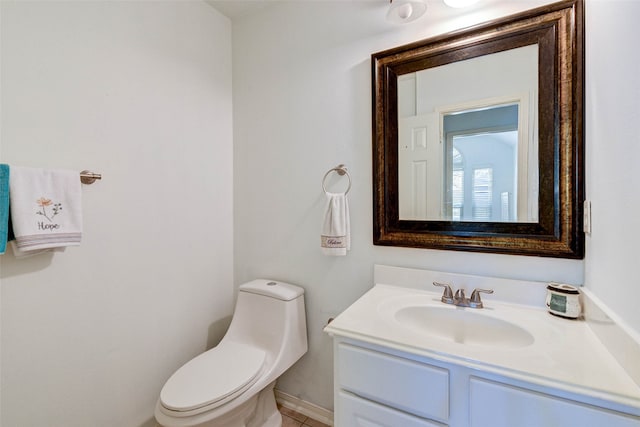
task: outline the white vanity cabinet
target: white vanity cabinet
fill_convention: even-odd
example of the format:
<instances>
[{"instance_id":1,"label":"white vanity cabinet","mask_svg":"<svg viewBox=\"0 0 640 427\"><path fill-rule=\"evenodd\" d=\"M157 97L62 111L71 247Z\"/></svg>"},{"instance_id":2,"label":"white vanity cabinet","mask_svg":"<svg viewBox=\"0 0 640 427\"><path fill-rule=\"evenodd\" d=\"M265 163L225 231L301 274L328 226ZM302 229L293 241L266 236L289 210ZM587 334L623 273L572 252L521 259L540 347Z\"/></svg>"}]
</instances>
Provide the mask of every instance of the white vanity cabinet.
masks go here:
<instances>
[{"instance_id":1,"label":"white vanity cabinet","mask_svg":"<svg viewBox=\"0 0 640 427\"><path fill-rule=\"evenodd\" d=\"M574 321L553 316L533 303L545 300L546 284L378 266L373 277L377 284L333 320L325 329L334 341L334 410L336 427L640 427L640 343L621 326L607 317L594 300L585 297L586 319ZM506 300L487 300L481 310L442 303L442 295L419 288L431 282L467 283L467 288L493 289Z\"/></svg>"},{"instance_id":2,"label":"white vanity cabinet","mask_svg":"<svg viewBox=\"0 0 640 427\"><path fill-rule=\"evenodd\" d=\"M640 417L636 414L622 413L618 404L606 405L606 401L597 401L604 406L597 406L591 398L580 399L580 394L561 392L550 387L541 387L518 380L458 364L417 355L375 344L334 335L335 391L335 427L575 427L640 427Z\"/></svg>"}]
</instances>

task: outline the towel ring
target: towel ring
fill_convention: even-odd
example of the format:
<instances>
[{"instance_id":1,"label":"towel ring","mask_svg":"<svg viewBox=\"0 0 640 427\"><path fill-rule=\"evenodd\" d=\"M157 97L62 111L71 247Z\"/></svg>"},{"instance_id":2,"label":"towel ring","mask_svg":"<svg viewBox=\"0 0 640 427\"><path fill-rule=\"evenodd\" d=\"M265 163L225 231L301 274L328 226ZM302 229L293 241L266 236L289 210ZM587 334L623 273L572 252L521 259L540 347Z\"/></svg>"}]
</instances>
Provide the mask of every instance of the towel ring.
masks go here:
<instances>
[{"instance_id":1,"label":"towel ring","mask_svg":"<svg viewBox=\"0 0 640 427\"><path fill-rule=\"evenodd\" d=\"M348 173L347 169L344 164L340 164L326 172L323 178L322 183L323 192L328 193L326 189L325 184L326 179L330 173L335 171L337 173L341 176L342 176L346 175L348 179L348 186L345 192L344 191L345 196L349 191L352 183L350 174Z\"/></svg>"}]
</instances>

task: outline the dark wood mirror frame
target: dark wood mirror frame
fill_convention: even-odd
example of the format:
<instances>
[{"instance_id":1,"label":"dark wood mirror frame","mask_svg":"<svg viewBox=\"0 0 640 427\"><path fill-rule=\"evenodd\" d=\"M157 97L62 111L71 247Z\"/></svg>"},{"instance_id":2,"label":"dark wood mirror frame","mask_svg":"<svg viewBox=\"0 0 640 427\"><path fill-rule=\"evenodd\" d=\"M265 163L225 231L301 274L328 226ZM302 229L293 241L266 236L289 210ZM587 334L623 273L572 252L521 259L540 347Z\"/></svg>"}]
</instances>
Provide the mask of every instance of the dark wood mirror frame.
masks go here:
<instances>
[{"instance_id":1,"label":"dark wood mirror frame","mask_svg":"<svg viewBox=\"0 0 640 427\"><path fill-rule=\"evenodd\" d=\"M373 242L377 245L471 251L580 259L584 258L583 206L584 198L584 152L583 133L584 71L584 17L582 0L570 0L551 4L512 16L433 38L372 54L373 118ZM437 221L400 220L398 192L398 133L397 80L399 75L527 45L538 43L539 177L539 210L537 223Z\"/></svg>"}]
</instances>

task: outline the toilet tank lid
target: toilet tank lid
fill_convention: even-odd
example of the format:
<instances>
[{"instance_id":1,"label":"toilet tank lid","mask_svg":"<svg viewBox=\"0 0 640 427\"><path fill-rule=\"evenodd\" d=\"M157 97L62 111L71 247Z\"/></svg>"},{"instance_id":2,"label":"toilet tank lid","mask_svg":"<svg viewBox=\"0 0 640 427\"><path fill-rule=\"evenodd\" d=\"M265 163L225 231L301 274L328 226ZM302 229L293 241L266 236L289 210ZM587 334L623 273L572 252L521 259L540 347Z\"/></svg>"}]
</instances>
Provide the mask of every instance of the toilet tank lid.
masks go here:
<instances>
[{"instance_id":1,"label":"toilet tank lid","mask_svg":"<svg viewBox=\"0 0 640 427\"><path fill-rule=\"evenodd\" d=\"M304 289L298 286L278 281L265 279L257 279L239 286L239 291L252 293L266 296L286 301L290 301L304 294Z\"/></svg>"}]
</instances>

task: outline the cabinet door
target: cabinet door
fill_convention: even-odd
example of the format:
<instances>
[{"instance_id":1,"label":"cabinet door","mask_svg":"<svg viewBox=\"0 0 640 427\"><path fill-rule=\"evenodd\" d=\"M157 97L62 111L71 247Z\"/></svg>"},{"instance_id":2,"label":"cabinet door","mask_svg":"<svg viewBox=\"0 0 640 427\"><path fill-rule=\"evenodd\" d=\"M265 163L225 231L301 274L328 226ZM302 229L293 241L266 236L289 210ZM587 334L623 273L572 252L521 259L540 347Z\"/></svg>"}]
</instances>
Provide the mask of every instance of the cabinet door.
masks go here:
<instances>
[{"instance_id":1,"label":"cabinet door","mask_svg":"<svg viewBox=\"0 0 640 427\"><path fill-rule=\"evenodd\" d=\"M344 391L340 391L339 395L338 410L335 416L336 427L445 427L442 424L419 418L367 400L363 399Z\"/></svg>"},{"instance_id":2,"label":"cabinet door","mask_svg":"<svg viewBox=\"0 0 640 427\"><path fill-rule=\"evenodd\" d=\"M591 427L640 427L640 418L566 400L479 378L471 377L470 382L470 409L469 418L471 427L566 427L570 426Z\"/></svg>"}]
</instances>

